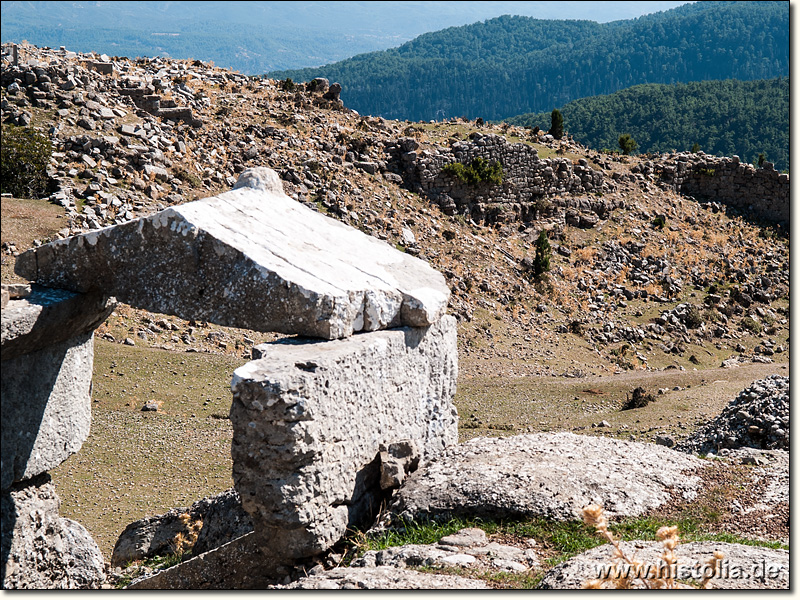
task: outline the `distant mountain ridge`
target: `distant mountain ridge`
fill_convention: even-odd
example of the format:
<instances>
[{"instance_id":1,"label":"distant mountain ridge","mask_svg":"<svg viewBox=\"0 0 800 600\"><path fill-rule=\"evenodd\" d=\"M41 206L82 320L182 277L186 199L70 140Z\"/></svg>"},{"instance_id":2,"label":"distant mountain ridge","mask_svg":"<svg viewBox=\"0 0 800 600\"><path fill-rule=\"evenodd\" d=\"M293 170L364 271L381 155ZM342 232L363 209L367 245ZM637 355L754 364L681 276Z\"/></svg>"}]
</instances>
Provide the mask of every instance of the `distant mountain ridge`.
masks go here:
<instances>
[{"instance_id":1,"label":"distant mountain ridge","mask_svg":"<svg viewBox=\"0 0 800 600\"><path fill-rule=\"evenodd\" d=\"M451 28L421 36L397 48L361 55L324 67L267 73L271 77L303 81L322 76L343 85L342 99L348 106L362 113L398 119L425 120L461 116L470 118L501 119L524 113L545 111L579 98L611 93L638 84L730 79L767 79L789 75L789 2L699 2L635 19L601 24L590 21L555 21L506 16L467 26Z\"/></svg>"},{"instance_id":2,"label":"distant mountain ridge","mask_svg":"<svg viewBox=\"0 0 800 600\"><path fill-rule=\"evenodd\" d=\"M182 59L195 58L252 75L275 69L299 68L326 64L362 53L394 47L425 32L474 22L504 14L534 15L543 19L576 12L596 20L621 19L682 4L679 0L640 3L618 2L571 2L465 1L431 2L404 0L389 2L350 1L183 1L36 1L2 0L2 42L20 42L24 39L38 46L65 47L78 52L96 51L121 56L162 56Z\"/></svg>"},{"instance_id":3,"label":"distant mountain ridge","mask_svg":"<svg viewBox=\"0 0 800 600\"><path fill-rule=\"evenodd\" d=\"M570 102L559 109L564 119L564 128L576 141L595 149L608 148L618 150L618 136L624 133L630 134L638 144L638 152L662 152L690 150L695 143L707 154L726 156L738 155L745 162L755 162L761 152L779 170L789 169L789 146L790 82L786 77L767 80L743 81L731 80L696 82L675 85L647 84L636 86L608 95L585 98ZM505 121L514 125L536 127L546 130L551 126L551 112L516 116Z\"/></svg>"}]
</instances>

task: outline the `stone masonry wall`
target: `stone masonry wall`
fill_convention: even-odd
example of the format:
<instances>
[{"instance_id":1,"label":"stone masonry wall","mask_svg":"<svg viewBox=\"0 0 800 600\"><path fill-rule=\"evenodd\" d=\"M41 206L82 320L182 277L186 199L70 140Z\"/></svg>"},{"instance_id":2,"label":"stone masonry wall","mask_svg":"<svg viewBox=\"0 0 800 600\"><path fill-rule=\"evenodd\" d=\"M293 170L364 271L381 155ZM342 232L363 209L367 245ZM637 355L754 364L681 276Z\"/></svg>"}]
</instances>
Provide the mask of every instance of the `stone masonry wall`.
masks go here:
<instances>
[{"instance_id":1,"label":"stone masonry wall","mask_svg":"<svg viewBox=\"0 0 800 600\"><path fill-rule=\"evenodd\" d=\"M440 205L446 214L463 214L478 222L529 221L553 215L568 207L592 211L602 215L610 208L605 200L593 194L602 192L606 186L603 173L591 168L585 159L580 159L577 164L566 158L540 159L536 148L523 143L511 144L501 135L473 133L468 141L455 142L449 149L440 148L438 154L427 151L417 152L419 146L414 138L401 138L396 145L386 148L391 157L390 164L399 173L410 188L429 197ZM468 165L476 156L489 161L498 161L503 165L504 181L502 185L483 184L474 187L463 183L442 170L445 165L458 162Z\"/></svg>"},{"instance_id":2,"label":"stone masonry wall","mask_svg":"<svg viewBox=\"0 0 800 600\"><path fill-rule=\"evenodd\" d=\"M681 153L666 156L661 162L661 179L664 184L682 194L718 201L746 212L750 212L759 217L774 222L788 223L790 215L790 175L779 173L771 163L765 163L762 169L746 163L741 163L738 156L728 157L715 157L703 154Z\"/></svg>"}]
</instances>

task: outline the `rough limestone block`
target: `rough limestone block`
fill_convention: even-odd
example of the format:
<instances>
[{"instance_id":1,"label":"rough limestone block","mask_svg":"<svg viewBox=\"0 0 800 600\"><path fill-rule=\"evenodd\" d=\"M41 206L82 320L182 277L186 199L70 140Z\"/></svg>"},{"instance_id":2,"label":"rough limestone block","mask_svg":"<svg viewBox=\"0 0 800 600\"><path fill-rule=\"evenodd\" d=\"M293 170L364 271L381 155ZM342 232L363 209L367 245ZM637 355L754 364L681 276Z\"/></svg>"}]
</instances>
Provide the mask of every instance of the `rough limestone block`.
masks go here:
<instances>
[{"instance_id":1,"label":"rough limestone block","mask_svg":"<svg viewBox=\"0 0 800 600\"><path fill-rule=\"evenodd\" d=\"M3 492L0 498L2 526L2 581L4 589L81 589L98 588L105 580L103 557L97 545L83 526L76 522L58 515L60 500L47 474L45 474Z\"/></svg>"},{"instance_id":2,"label":"rough limestone block","mask_svg":"<svg viewBox=\"0 0 800 600\"><path fill-rule=\"evenodd\" d=\"M47 290L35 286L32 294L25 299L11 300L2 313L2 333L1 420L2 440L0 489L6 490L13 482L28 479L55 467L78 451L88 436L91 422L91 391L93 356L93 329L107 317L114 305L113 300L82 296L58 290Z\"/></svg>"},{"instance_id":3,"label":"rough limestone block","mask_svg":"<svg viewBox=\"0 0 800 600\"><path fill-rule=\"evenodd\" d=\"M411 589L432 590L491 589L485 581L478 579L469 579L465 577L390 567L352 568L339 567L331 570L310 575L290 584L273 586L275 589L310 590L407 590Z\"/></svg>"},{"instance_id":4,"label":"rough limestone block","mask_svg":"<svg viewBox=\"0 0 800 600\"><path fill-rule=\"evenodd\" d=\"M505 438L475 438L448 449L435 459L409 476L395 495L390 511L408 520L450 517L504 519L543 517L556 520L580 520L581 508L591 504L604 506L608 514L617 517L638 516L667 502L678 492L687 500L695 497L703 480L693 472L708 465L702 459L657 445L563 432L521 435Z\"/></svg>"},{"instance_id":5,"label":"rough limestone block","mask_svg":"<svg viewBox=\"0 0 800 600\"><path fill-rule=\"evenodd\" d=\"M0 349L2 361L18 356L36 351L53 344L93 330L103 323L116 305L116 300L97 294L78 294L64 290L54 289L33 285L28 296L13 296L2 312L1 326L2 338Z\"/></svg>"},{"instance_id":6,"label":"rough limestone block","mask_svg":"<svg viewBox=\"0 0 800 600\"><path fill-rule=\"evenodd\" d=\"M317 555L337 542L349 528L365 524L382 498L380 452L405 440L413 441L424 463L457 441L457 413L451 401L455 392L457 373L456 323L453 317L447 316L428 328L406 328L362 334L343 341L265 344L259 347L262 357L237 369L232 380L233 399L231 418L234 434L232 449L234 482L264 550L286 559Z\"/></svg>"},{"instance_id":7,"label":"rough limestone block","mask_svg":"<svg viewBox=\"0 0 800 600\"><path fill-rule=\"evenodd\" d=\"M286 196L276 172L263 168L244 171L232 192L166 209L151 216L47 244L20 255L15 268L17 273L43 285L83 292L96 288L132 306L185 318L262 331L273 331L332 339L346 337L355 332L376 330L404 325L420 327L436 322L445 312L450 292L442 275L425 263L357 230L314 211Z\"/></svg>"}]
</instances>

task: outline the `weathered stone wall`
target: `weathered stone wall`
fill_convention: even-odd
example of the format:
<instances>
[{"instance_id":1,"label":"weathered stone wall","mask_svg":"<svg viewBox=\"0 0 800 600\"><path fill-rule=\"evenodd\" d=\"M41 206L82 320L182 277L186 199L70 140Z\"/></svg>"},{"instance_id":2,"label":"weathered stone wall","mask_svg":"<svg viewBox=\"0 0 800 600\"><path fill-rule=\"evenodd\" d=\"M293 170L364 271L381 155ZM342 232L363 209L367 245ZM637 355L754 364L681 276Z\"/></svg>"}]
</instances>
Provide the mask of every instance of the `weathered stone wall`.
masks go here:
<instances>
[{"instance_id":1,"label":"weathered stone wall","mask_svg":"<svg viewBox=\"0 0 800 600\"><path fill-rule=\"evenodd\" d=\"M395 145L386 148L391 157L390 166L402 176L407 186L426 195L438 203L446 214L464 214L478 222L530 221L555 214L568 207L592 211L602 215L611 208L606 201L598 196L586 197L604 191L604 173L591 168L585 159L580 159L577 164L566 158L540 159L534 146L522 143L511 144L500 135L473 133L468 141L454 142L449 149L442 148L436 153L425 151L418 152L418 143L412 138L403 138ZM490 162L499 160L505 173L503 185L483 184L473 186L463 183L442 169L446 164L457 163L470 164L478 156Z\"/></svg>"},{"instance_id":2,"label":"weathered stone wall","mask_svg":"<svg viewBox=\"0 0 800 600\"><path fill-rule=\"evenodd\" d=\"M703 154L682 153L666 156L660 161L661 179L663 183L681 194L718 201L770 221L788 224L790 215L790 175L779 173L771 163L765 163L762 169L746 163L741 163L738 156L728 157L716 157Z\"/></svg>"},{"instance_id":3,"label":"weathered stone wall","mask_svg":"<svg viewBox=\"0 0 800 600\"><path fill-rule=\"evenodd\" d=\"M340 540L348 529L364 524L373 515L383 497L381 454L391 455L397 444L415 446L405 463L409 469L457 442L457 413L451 401L455 391L457 372L456 322L446 315L439 322L426 328L404 328L356 335L346 340L297 344L275 343L258 347L263 357L236 370L232 383L234 398L232 407L234 482L246 511L251 515L260 543L269 553L290 559L318 554ZM405 476L389 464L397 486Z\"/></svg>"}]
</instances>

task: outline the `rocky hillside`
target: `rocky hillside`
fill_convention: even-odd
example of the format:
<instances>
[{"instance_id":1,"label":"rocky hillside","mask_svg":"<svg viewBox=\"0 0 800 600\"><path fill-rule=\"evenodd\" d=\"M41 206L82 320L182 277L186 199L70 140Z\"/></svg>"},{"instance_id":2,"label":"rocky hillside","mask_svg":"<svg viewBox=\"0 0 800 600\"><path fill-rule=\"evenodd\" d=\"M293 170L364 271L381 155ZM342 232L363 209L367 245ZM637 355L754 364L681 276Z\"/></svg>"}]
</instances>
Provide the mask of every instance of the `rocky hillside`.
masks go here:
<instances>
[{"instance_id":1,"label":"rocky hillside","mask_svg":"<svg viewBox=\"0 0 800 600\"><path fill-rule=\"evenodd\" d=\"M248 77L196 61L137 60L21 47L19 65L2 64L3 133L31 126L53 143L48 198L33 202L3 195L2 282L16 281L14 258L30 246L115 224L229 189L244 168L266 165L278 172L290 197L425 260L444 274L452 292L448 311L458 319L459 377L456 400L461 438L568 430L674 447L714 416L750 382L787 369L789 344L789 240L785 225L761 220L756 205L694 199L676 191L678 179L695 175L719 192L748 190L747 183L712 179L723 164L701 154L626 156L602 153L525 128L461 120L419 123L393 121L356 114L340 102L341 87L321 80L307 85ZM92 436L80 454L54 473L68 515L85 523L107 555L125 525L230 487L229 376L258 344L278 336L155 314L121 305L97 331ZM482 156L504 156L502 183L469 186L445 168L461 160L466 171ZM728 429L757 426L779 441L788 433L788 416L741 420ZM536 277L536 246L543 231L552 249L548 273ZM788 177L764 168L757 174L771 185L788 187ZM736 533L742 522L724 508L722 522ZM720 473L726 491L735 484ZM772 539L787 536L784 526Z\"/></svg>"},{"instance_id":2,"label":"rocky hillside","mask_svg":"<svg viewBox=\"0 0 800 600\"><path fill-rule=\"evenodd\" d=\"M482 373L482 358L501 362L486 372L497 374L603 373L644 368L715 366L730 358L763 361L788 349L788 240L779 229L761 224L717 202L702 203L659 187L658 163L668 157L624 157L596 153L567 140L557 141L521 128L478 126L474 122L406 123L361 116L341 105L335 93L246 77L196 62L114 59L27 48L42 65L3 70L2 121L35 127L54 141L52 201L65 207L63 225L56 238L117 223L169 206L229 189L238 173L248 166L265 165L279 171L290 196L424 259L446 275L453 291L450 310L463 322L463 357ZM426 197L407 190L392 153L401 140L413 138L419 156L436 156L476 132L497 134L535 149L541 158L586 164L603 173L603 186L592 195L555 193L541 203L582 206L593 197L616 209L605 212L555 210L536 220L474 223L470 215L448 215ZM190 346L226 353L248 343L222 332L206 340L156 324L157 318L136 317L127 333L112 331L109 335L180 349ZM550 272L541 282L529 275L539 231L546 229L553 249ZM558 342L574 348L576 356L570 367L547 360ZM8 278L14 255L24 249L3 233L4 279ZM502 342L493 330L503 327Z\"/></svg>"}]
</instances>

